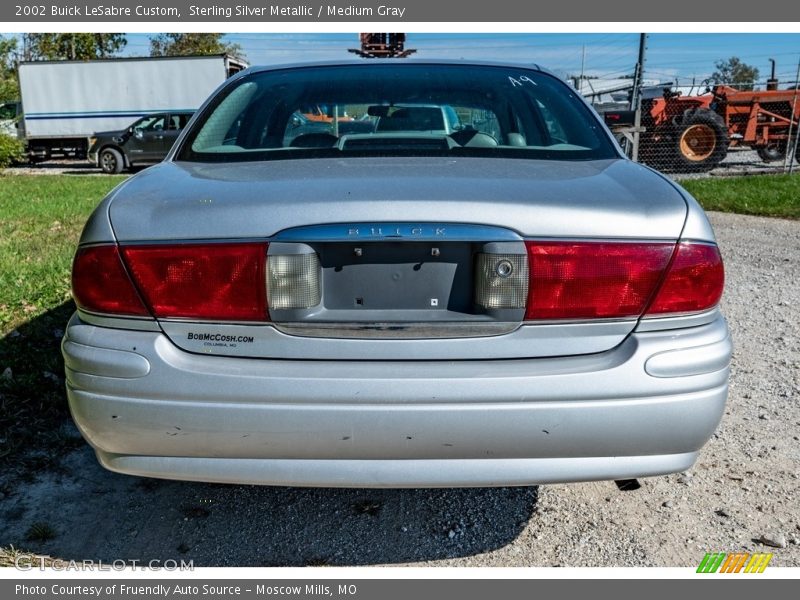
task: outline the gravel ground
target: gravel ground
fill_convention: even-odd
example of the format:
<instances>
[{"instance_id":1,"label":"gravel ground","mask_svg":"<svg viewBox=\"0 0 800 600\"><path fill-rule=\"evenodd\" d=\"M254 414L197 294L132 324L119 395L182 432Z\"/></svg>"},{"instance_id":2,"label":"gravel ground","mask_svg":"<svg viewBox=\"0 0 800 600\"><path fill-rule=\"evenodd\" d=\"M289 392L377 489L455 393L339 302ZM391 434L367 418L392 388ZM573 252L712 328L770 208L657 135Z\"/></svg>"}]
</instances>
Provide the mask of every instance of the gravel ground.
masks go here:
<instances>
[{"instance_id":1,"label":"gravel ground","mask_svg":"<svg viewBox=\"0 0 800 600\"><path fill-rule=\"evenodd\" d=\"M6 175L59 175L63 174L78 175L86 175L107 176L98 168L86 161L78 160L62 159L64 160L53 160L32 165L17 166L8 168L2 172Z\"/></svg>"},{"instance_id":2,"label":"gravel ground","mask_svg":"<svg viewBox=\"0 0 800 600\"><path fill-rule=\"evenodd\" d=\"M719 177L784 173L784 161L765 163L758 155L756 151L745 148L734 148L729 151L725 159L715 168L709 172L695 173L670 173L670 176L676 179L693 179L711 177ZM797 161L794 165L794 172L800 172Z\"/></svg>"},{"instance_id":3,"label":"gravel ground","mask_svg":"<svg viewBox=\"0 0 800 600\"><path fill-rule=\"evenodd\" d=\"M654 168L662 170L665 174L674 179L680 180L691 179L700 179L712 177L723 177L785 173L784 161L778 161L766 163L759 157L757 152L745 147L730 148L726 157L719 165L710 171L698 172L688 172L672 171L663 164L653 164ZM800 172L800 167L795 160L794 165L794 172Z\"/></svg>"},{"instance_id":4,"label":"gravel ground","mask_svg":"<svg viewBox=\"0 0 800 600\"><path fill-rule=\"evenodd\" d=\"M611 482L504 489L435 490L335 490L211 485L132 478L103 471L86 446L65 457L63 470L0 490L0 547L13 547L65 559L192 560L196 566L346 565L403 564L454 566L696 566L706 551L775 552L771 565L800 566L800 504L797 499L800 457L800 222L722 214L711 215L726 262L728 279L724 307L736 345L728 409L719 428L690 473L640 480L641 488L622 492ZM40 537L53 537L46 541L26 540L33 524Z\"/></svg>"}]
</instances>

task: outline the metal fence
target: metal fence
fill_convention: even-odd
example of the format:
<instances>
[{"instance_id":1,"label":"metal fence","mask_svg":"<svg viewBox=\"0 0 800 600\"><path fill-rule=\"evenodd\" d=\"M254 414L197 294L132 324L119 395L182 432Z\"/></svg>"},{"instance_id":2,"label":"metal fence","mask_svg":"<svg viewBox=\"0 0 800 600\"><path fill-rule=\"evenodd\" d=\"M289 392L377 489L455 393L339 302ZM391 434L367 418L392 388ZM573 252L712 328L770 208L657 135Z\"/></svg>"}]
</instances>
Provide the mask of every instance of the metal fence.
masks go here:
<instances>
[{"instance_id":1,"label":"metal fence","mask_svg":"<svg viewBox=\"0 0 800 600\"><path fill-rule=\"evenodd\" d=\"M729 175L800 171L800 150L798 146L800 114L800 92L797 82L770 81L746 87L727 84L717 84L694 89L675 85L641 90L641 112L637 128L635 112L623 103L619 109L607 104L596 106L629 156L638 161L674 176Z\"/></svg>"}]
</instances>

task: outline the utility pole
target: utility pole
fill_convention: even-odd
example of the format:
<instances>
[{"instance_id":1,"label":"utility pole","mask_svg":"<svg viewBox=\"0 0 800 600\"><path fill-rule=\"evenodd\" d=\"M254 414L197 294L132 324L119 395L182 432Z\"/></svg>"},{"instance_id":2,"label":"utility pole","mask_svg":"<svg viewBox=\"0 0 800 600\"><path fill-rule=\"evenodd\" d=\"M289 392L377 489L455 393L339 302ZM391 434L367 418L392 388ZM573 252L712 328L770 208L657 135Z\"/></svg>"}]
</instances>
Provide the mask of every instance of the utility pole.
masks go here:
<instances>
[{"instance_id":1,"label":"utility pole","mask_svg":"<svg viewBox=\"0 0 800 600\"><path fill-rule=\"evenodd\" d=\"M31 41L30 34L23 34L22 37L23 42L22 59L24 61L32 61L32 46Z\"/></svg>"},{"instance_id":2,"label":"utility pole","mask_svg":"<svg viewBox=\"0 0 800 600\"><path fill-rule=\"evenodd\" d=\"M800 131L794 132L794 140L792 140L792 130L796 116L796 112L798 96L798 88L800 88L800 60L798 60L798 64L794 88L794 93L792 103L792 108L789 126L788 136L786 150L786 155L784 158L784 170L786 170L788 160L788 172L791 176L794 170L794 159L796 154L800 159L800 153L798 153L798 143L800 143Z\"/></svg>"},{"instance_id":3,"label":"utility pole","mask_svg":"<svg viewBox=\"0 0 800 600\"><path fill-rule=\"evenodd\" d=\"M645 60L647 37L647 33L642 33L640 36L638 57L634 77L634 85L631 98L631 110L635 110L635 115L633 137L632 160L638 161L640 134L642 132L641 123L641 89L642 85Z\"/></svg>"},{"instance_id":4,"label":"utility pole","mask_svg":"<svg viewBox=\"0 0 800 600\"><path fill-rule=\"evenodd\" d=\"M584 79L585 75L585 65L586 51L586 47L584 44L582 47L582 56L580 76L578 86L578 92L582 95L583 91L582 90L582 83Z\"/></svg>"}]
</instances>

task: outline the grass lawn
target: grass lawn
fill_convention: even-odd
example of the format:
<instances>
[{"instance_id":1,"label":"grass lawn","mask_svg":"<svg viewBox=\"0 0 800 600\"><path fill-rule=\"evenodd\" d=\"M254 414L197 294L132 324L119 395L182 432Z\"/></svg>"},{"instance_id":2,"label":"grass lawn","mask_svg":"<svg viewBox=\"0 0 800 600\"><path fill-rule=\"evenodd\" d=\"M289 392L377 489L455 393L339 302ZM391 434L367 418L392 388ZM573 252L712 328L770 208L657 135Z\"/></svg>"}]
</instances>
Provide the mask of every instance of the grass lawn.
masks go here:
<instances>
[{"instance_id":1,"label":"grass lawn","mask_svg":"<svg viewBox=\"0 0 800 600\"><path fill-rule=\"evenodd\" d=\"M70 298L70 272L71 262L80 234L89 214L99 202L124 177L71 176L67 175L0 176L0 461L5 461L23 449L46 448L36 462L48 464L71 440L57 429L67 414L63 378L63 367L59 346L64 327L74 307Z\"/></svg>"},{"instance_id":2,"label":"grass lawn","mask_svg":"<svg viewBox=\"0 0 800 600\"><path fill-rule=\"evenodd\" d=\"M679 181L701 204L707 210L711 210L754 215L800 219L800 173L792 175L766 175L720 178L709 178Z\"/></svg>"},{"instance_id":3,"label":"grass lawn","mask_svg":"<svg viewBox=\"0 0 800 600\"><path fill-rule=\"evenodd\" d=\"M55 175L51 176L0 176L0 285L0 333L4 334L21 323L69 299L70 295L70 265L80 234L88 216L105 194L125 178L113 177Z\"/></svg>"}]
</instances>

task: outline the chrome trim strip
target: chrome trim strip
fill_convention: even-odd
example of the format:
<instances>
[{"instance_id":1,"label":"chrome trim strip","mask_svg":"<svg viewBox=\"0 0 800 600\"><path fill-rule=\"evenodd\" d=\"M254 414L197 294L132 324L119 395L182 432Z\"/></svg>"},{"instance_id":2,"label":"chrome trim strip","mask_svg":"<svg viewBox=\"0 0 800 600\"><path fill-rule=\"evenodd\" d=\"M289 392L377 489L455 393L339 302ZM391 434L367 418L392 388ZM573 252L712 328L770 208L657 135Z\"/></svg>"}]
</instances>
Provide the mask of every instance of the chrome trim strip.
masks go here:
<instances>
[{"instance_id":1,"label":"chrome trim strip","mask_svg":"<svg viewBox=\"0 0 800 600\"><path fill-rule=\"evenodd\" d=\"M720 313L718 305L713 308L705 312L692 314L661 316L651 316L643 317L635 329L635 332L661 331L675 329L681 329L705 325L712 322L719 317Z\"/></svg>"},{"instance_id":2,"label":"chrome trim strip","mask_svg":"<svg viewBox=\"0 0 800 600\"><path fill-rule=\"evenodd\" d=\"M225 326L231 325L242 326L263 326L272 327L274 323L266 319L262 321L229 320L217 319L206 319L182 317L164 317L157 320L158 323L166 324L170 323L189 324Z\"/></svg>"},{"instance_id":3,"label":"chrome trim strip","mask_svg":"<svg viewBox=\"0 0 800 600\"><path fill-rule=\"evenodd\" d=\"M564 325L582 325L626 323L631 324L637 322L638 316L627 316L629 317L609 318L569 318L557 319L559 318L525 320L521 323L527 326Z\"/></svg>"},{"instance_id":4,"label":"chrome trim strip","mask_svg":"<svg viewBox=\"0 0 800 600\"><path fill-rule=\"evenodd\" d=\"M143 331L161 332L161 329L156 320L151 317L128 316L107 314L103 315L89 312L78 308L77 313L81 321L101 327Z\"/></svg>"},{"instance_id":5,"label":"chrome trim strip","mask_svg":"<svg viewBox=\"0 0 800 600\"><path fill-rule=\"evenodd\" d=\"M523 239L519 234L509 229L492 226L452 223L425 223L375 222L373 223L353 223L314 225L283 230L272 238L276 241L320 242L330 241L334 242L355 241L359 242L396 240L409 241L461 241L476 242L499 241L522 241Z\"/></svg>"},{"instance_id":6,"label":"chrome trim strip","mask_svg":"<svg viewBox=\"0 0 800 600\"><path fill-rule=\"evenodd\" d=\"M638 318L632 317L613 319L595 319L533 320L518 322L419 322L415 323L401 322L388 323L344 322L329 323L317 322L276 323L271 321L228 321L186 318L164 318L156 320L152 318L116 315L98 315L78 308L77 313L82 321L102 327L149 331L161 331L159 323L178 323L220 326L250 326L271 327L289 335L304 337L331 337L338 328L347 331L359 329L363 332L372 328L377 332L397 331L401 328L408 331L424 329L431 335L434 328L448 329L452 331L458 329L460 333L448 337L487 337L511 332L523 325L528 326L592 325L618 323L631 323ZM657 317L642 317L635 328L635 332L658 331L700 326L714 321L720 313L718 306L710 310L697 314ZM478 332L465 333L470 329L480 329L482 333ZM364 337L390 337L387 335L370 335ZM360 337L355 335L342 335L334 337ZM316 333L307 332L315 329L320 331ZM497 328L495 332L488 332L493 328ZM399 339L405 336L397 335Z\"/></svg>"},{"instance_id":7,"label":"chrome trim strip","mask_svg":"<svg viewBox=\"0 0 800 600\"><path fill-rule=\"evenodd\" d=\"M523 323L517 322L448 323L427 322L411 323L390 322L376 323L312 323L295 322L293 323L273 323L274 328L285 334L298 337L336 338L353 339L442 339L488 337L507 334L517 330Z\"/></svg>"}]
</instances>

